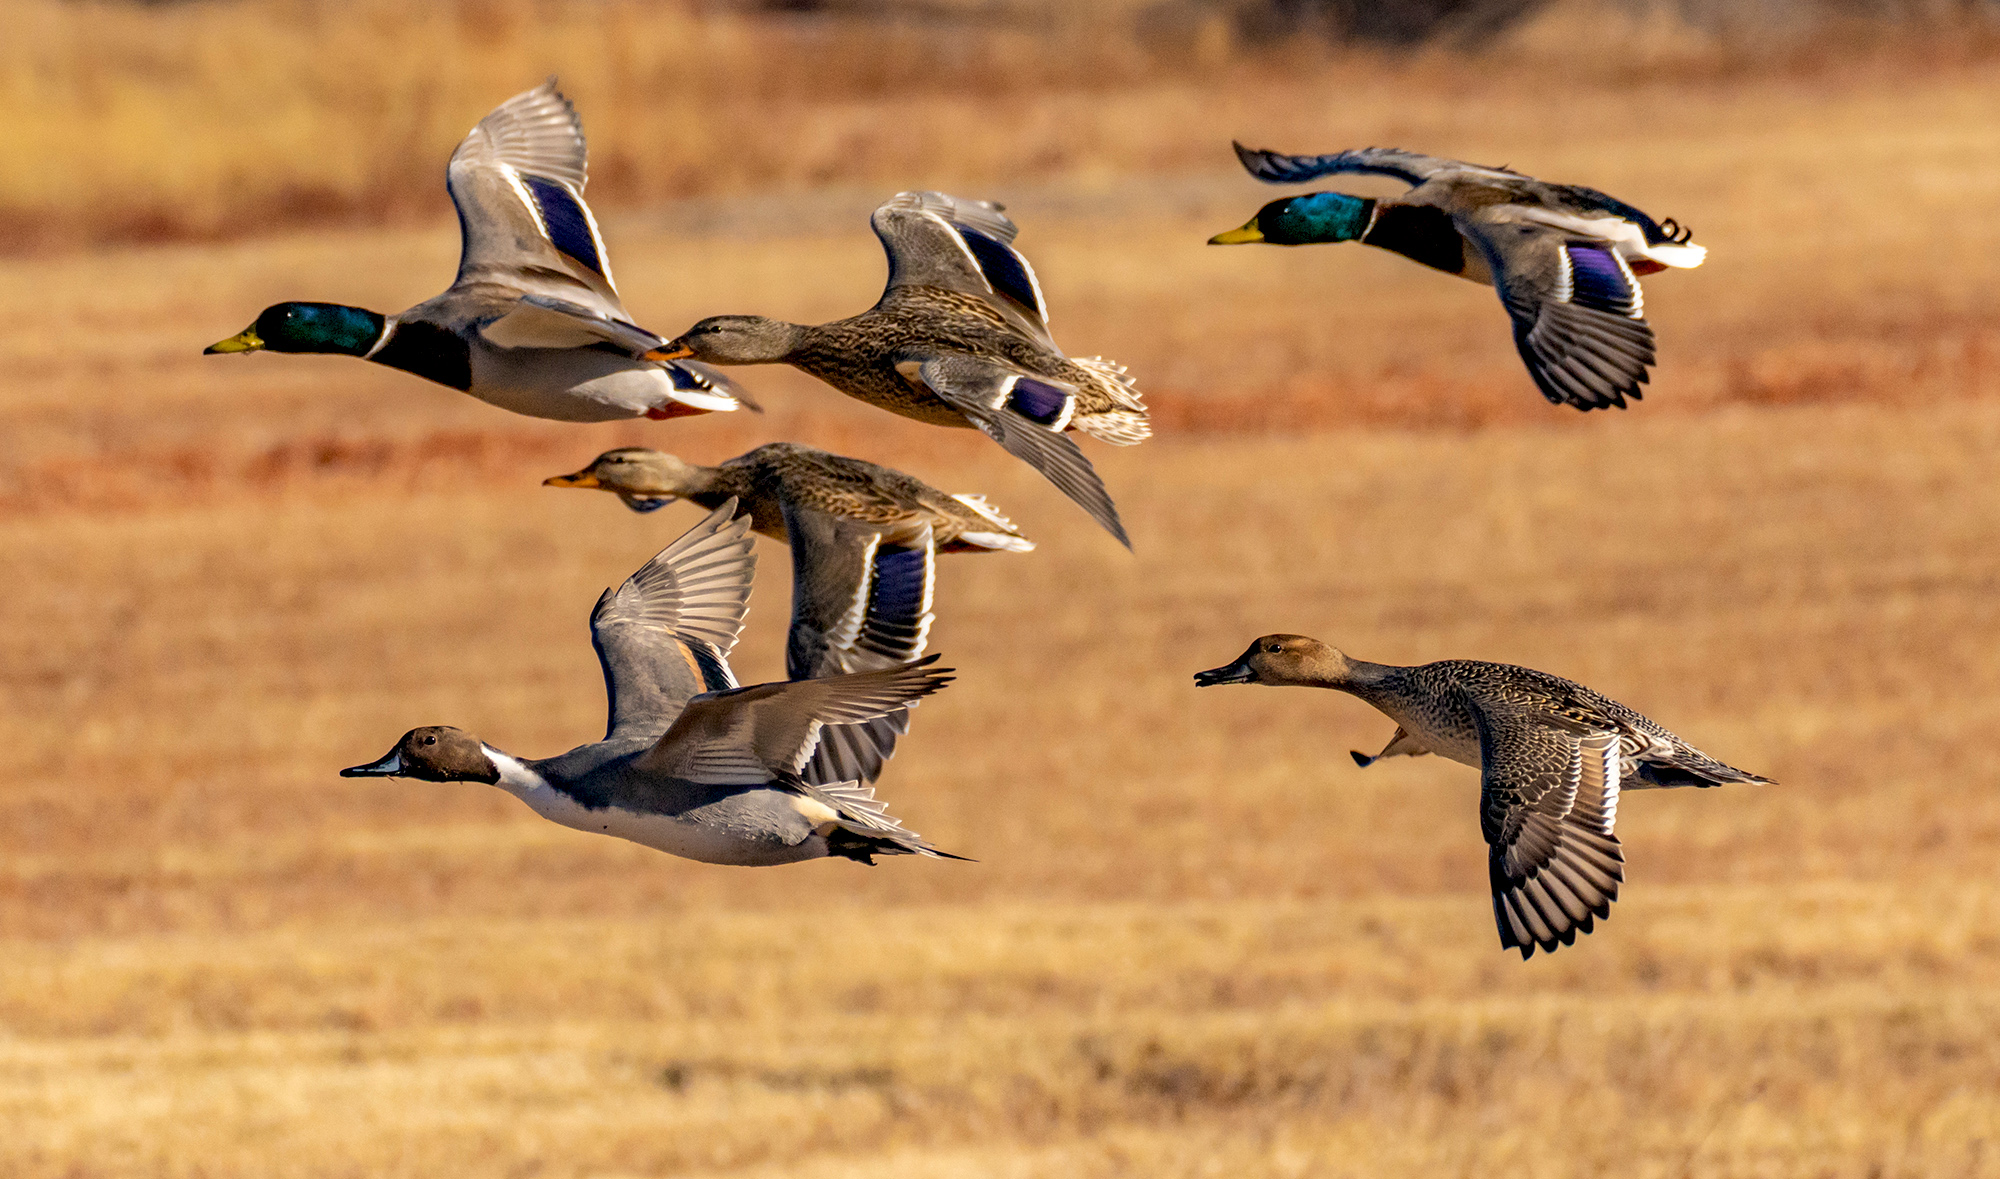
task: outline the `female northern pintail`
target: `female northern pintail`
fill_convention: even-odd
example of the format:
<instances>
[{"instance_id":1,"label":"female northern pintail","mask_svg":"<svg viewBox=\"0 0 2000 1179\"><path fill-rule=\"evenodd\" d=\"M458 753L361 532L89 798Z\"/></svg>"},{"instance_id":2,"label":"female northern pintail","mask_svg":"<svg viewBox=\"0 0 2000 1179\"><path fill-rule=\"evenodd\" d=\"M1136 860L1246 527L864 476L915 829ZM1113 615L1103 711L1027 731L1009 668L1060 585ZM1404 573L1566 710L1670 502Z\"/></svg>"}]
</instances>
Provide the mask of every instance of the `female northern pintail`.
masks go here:
<instances>
[{"instance_id":1,"label":"female northern pintail","mask_svg":"<svg viewBox=\"0 0 2000 1179\"><path fill-rule=\"evenodd\" d=\"M411 729L381 760L341 771L343 776L402 776L437 782L478 781L501 786L549 820L580 830L609 834L687 858L718 864L769 865L836 855L871 863L874 854L946 855L900 825L860 781L815 779L812 756L827 726L861 724L895 712L948 683L951 676L928 660L848 675L739 688L726 661L743 624L754 565L747 519L736 519L734 502L726 503L599 601L590 620L610 699L605 739L548 759L517 759L454 727Z\"/></svg>"},{"instance_id":2,"label":"female northern pintail","mask_svg":"<svg viewBox=\"0 0 2000 1179\"><path fill-rule=\"evenodd\" d=\"M1623 880L1623 852L1613 829L1621 790L1772 781L1720 763L1644 716L1573 681L1524 667L1479 661L1450 660L1409 667L1364 663L1307 636L1276 634L1259 638L1232 664L1195 674L1196 685L1251 683L1338 689L1361 698L1398 723L1397 731L1379 755L1351 754L1363 768L1384 757L1433 753L1482 770L1481 828L1487 842L1495 918L1503 948L1551 951L1592 930L1594 918L1605 918Z\"/></svg>"},{"instance_id":3,"label":"female northern pintail","mask_svg":"<svg viewBox=\"0 0 2000 1179\"><path fill-rule=\"evenodd\" d=\"M774 442L716 467L697 467L668 454L637 447L608 451L576 474L549 478L548 485L612 490L638 511L651 511L679 497L713 508L734 497L755 530L788 542L793 559L793 609L787 649L787 675L798 680L892 666L921 656L933 618L934 551L1032 550L1007 520L974 495L949 496L899 471L795 444ZM909 722L906 711L858 725L830 727L813 756L824 778L874 781Z\"/></svg>"},{"instance_id":4,"label":"female northern pintail","mask_svg":"<svg viewBox=\"0 0 2000 1179\"><path fill-rule=\"evenodd\" d=\"M586 151L579 118L553 81L511 99L484 117L452 154L446 178L462 229L462 256L456 280L443 294L393 316L335 303L286 302L269 307L244 332L209 347L207 353L285 352L348 354L410 372L519 414L568 421L597 421L641 417L659 419L738 408L740 391L718 372L698 364L660 363L635 359L662 340L632 323L617 293L599 229L584 200Z\"/></svg>"},{"instance_id":5,"label":"female northern pintail","mask_svg":"<svg viewBox=\"0 0 2000 1179\"><path fill-rule=\"evenodd\" d=\"M1320 156L1290 156L1236 146L1240 160L1253 175L1272 183L1298 183L1338 172L1392 176L1415 186L1397 200L1377 200L1328 191L1272 201L1243 227L1212 237L1211 244L1264 243L1298 245L1353 240L1391 250L1433 268L1496 288L1513 321L1516 347L1547 400L1584 409L1624 407L1626 397L1638 399L1655 356L1652 330L1645 320L1638 275L1700 265L1706 249L1690 242L1690 231L1670 220L1658 222L1639 210L1592 188L1545 183L1519 173L1391 149L1371 148Z\"/></svg>"},{"instance_id":6,"label":"female northern pintail","mask_svg":"<svg viewBox=\"0 0 2000 1179\"><path fill-rule=\"evenodd\" d=\"M1064 431L1077 430L1109 443L1130 446L1151 436L1144 406L1123 367L1100 358L1071 359L1052 340L1041 290L1030 264L1011 244L1018 230L997 205L933 192L905 192L877 208L870 221L889 258L888 285L873 309L823 325L802 325L756 316L718 316L700 321L669 345L645 354L654 359L692 358L722 365L782 363L797 367L851 396L919 421L941 426L978 428L1043 474L1129 548L1114 505L1092 466Z\"/></svg>"}]
</instances>

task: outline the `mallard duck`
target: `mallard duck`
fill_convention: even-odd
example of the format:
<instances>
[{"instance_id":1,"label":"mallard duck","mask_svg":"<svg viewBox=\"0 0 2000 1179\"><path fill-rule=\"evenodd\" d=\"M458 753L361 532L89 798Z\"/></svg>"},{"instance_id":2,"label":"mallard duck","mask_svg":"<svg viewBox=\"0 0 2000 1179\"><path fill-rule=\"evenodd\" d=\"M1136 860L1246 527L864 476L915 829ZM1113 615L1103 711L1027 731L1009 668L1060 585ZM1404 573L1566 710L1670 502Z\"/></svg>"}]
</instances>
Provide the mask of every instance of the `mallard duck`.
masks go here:
<instances>
[{"instance_id":1,"label":"mallard duck","mask_svg":"<svg viewBox=\"0 0 2000 1179\"><path fill-rule=\"evenodd\" d=\"M452 726L411 729L381 759L340 771L344 777L399 776L434 782L483 781L512 793L545 818L578 830L608 834L688 859L756 867L837 855L870 863L877 854L945 855L890 817L867 785L854 781L814 781L807 768L827 727L864 723L889 715L950 682L949 669L933 668L934 658L848 675L739 688L726 659L743 625L754 567L748 519L737 519L734 502L724 504L599 601L591 616L592 639L601 661L610 701L605 738L547 759L517 759Z\"/></svg>"},{"instance_id":2,"label":"mallard duck","mask_svg":"<svg viewBox=\"0 0 2000 1179\"><path fill-rule=\"evenodd\" d=\"M578 116L552 80L495 108L465 137L451 157L446 180L461 223L463 245L458 277L443 294L395 315L330 303L287 302L268 307L248 329L205 350L211 354L261 351L352 355L412 373L517 413L565 421L596 421L642 417L657 419L734 409L748 400L722 375L702 365L640 361L635 356L661 343L660 337L633 324L618 295L597 224L583 201L587 153Z\"/></svg>"},{"instance_id":3,"label":"mallard duck","mask_svg":"<svg viewBox=\"0 0 2000 1179\"><path fill-rule=\"evenodd\" d=\"M1671 220L1657 222L1639 210L1591 188L1546 183L1504 168L1491 168L1391 149L1371 148L1320 156L1290 156L1236 146L1237 155L1252 175L1272 183L1301 183L1328 174L1359 173L1392 176L1414 186L1399 198L1379 200L1326 191L1272 201L1245 225L1210 238L1211 244L1265 243L1289 246L1354 240L1396 252L1436 269L1496 288L1513 322L1517 348L1545 398L1584 410L1625 406L1626 398L1638 399L1655 358L1652 330L1645 320L1638 275L1701 265L1706 249L1690 242L1690 231Z\"/></svg>"},{"instance_id":4,"label":"mallard duck","mask_svg":"<svg viewBox=\"0 0 2000 1179\"><path fill-rule=\"evenodd\" d=\"M1482 770L1481 827L1487 843L1494 912L1502 946L1530 958L1537 947L1550 952L1592 931L1594 920L1607 918L1624 876L1624 855L1614 827L1621 790L1744 783L1771 784L1771 780L1721 763L1636 711L1565 678L1514 665L1460 659L1400 667L1360 661L1305 635L1272 634L1259 638L1232 664L1195 674L1197 686L1243 683L1331 688L1357 696L1397 722L1397 732L1378 755L1351 754L1363 768L1383 758L1433 753Z\"/></svg>"},{"instance_id":5,"label":"mallard duck","mask_svg":"<svg viewBox=\"0 0 2000 1179\"><path fill-rule=\"evenodd\" d=\"M673 455L640 446L607 450L578 472L545 479L548 486L601 489L615 494L633 511L650 512L682 498L709 509L734 496L753 519L753 530L778 540L788 539L782 506L787 503L810 506L834 516L885 528L929 523L939 552L1030 551L1035 545L978 494L946 494L901 471L794 443L769 443L712 467L691 464Z\"/></svg>"},{"instance_id":6,"label":"mallard duck","mask_svg":"<svg viewBox=\"0 0 2000 1179\"><path fill-rule=\"evenodd\" d=\"M874 307L858 316L814 326L754 316L719 316L702 320L668 345L643 354L650 359L696 359L719 365L785 363L809 373L851 396L913 419L941 426L979 428L1010 452L1034 466L1129 548L1129 542L1113 503L1088 460L1064 432L1072 429L1118 445L1136 444L1151 435L1144 407L1123 367L1100 358L1071 359L1056 346L1048 328L1046 307L1032 267L1011 244L1018 230L997 205L930 192L905 192L877 208L870 221L889 258L888 287Z\"/></svg>"},{"instance_id":7,"label":"mallard duck","mask_svg":"<svg viewBox=\"0 0 2000 1179\"><path fill-rule=\"evenodd\" d=\"M606 451L580 472L546 479L547 485L612 490L637 511L651 511L680 497L712 509L733 498L757 531L789 544L793 562L793 610L787 646L787 675L794 680L848 673L907 662L923 655L931 620L935 552L1033 549L1006 519L977 496L945 494L899 471L796 444L773 442L715 467L701 467L645 447ZM907 726L907 714L900 712L862 725L829 727L813 757L820 779L874 781Z\"/></svg>"}]
</instances>

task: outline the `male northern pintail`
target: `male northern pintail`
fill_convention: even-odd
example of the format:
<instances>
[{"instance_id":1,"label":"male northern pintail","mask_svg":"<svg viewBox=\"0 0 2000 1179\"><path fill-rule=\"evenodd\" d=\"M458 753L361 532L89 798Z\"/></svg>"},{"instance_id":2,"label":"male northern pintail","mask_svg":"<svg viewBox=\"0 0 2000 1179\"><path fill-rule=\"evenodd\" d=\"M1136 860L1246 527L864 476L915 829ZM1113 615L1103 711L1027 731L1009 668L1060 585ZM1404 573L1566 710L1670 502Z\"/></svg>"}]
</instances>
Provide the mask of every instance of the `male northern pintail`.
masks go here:
<instances>
[{"instance_id":1,"label":"male northern pintail","mask_svg":"<svg viewBox=\"0 0 2000 1179\"><path fill-rule=\"evenodd\" d=\"M774 442L715 467L697 467L669 454L637 447L608 451L576 474L549 478L548 485L612 490L637 510L649 511L680 497L713 508L734 497L756 530L788 542L793 560L793 609L787 649L787 675L796 680L907 663L922 655L931 623L935 551L1029 550L1034 547L978 496L945 494L899 471L795 444ZM874 781L909 721L901 711L860 725L830 727L822 736L814 762L824 778Z\"/></svg>"},{"instance_id":2,"label":"male northern pintail","mask_svg":"<svg viewBox=\"0 0 2000 1179\"><path fill-rule=\"evenodd\" d=\"M1114 505L1095 470L1064 431L1077 430L1112 444L1133 445L1151 436L1144 406L1123 367L1100 358L1073 359L1056 347L1041 290L1030 264L1011 244L1018 230L997 205L933 192L905 192L877 208L870 221L889 258L888 285L875 307L858 315L822 325L804 325L756 316L717 316L700 321L670 344L645 355L658 359L692 358L722 365L782 363L797 367L855 398L927 424L980 429L1017 457L1031 464L1129 548Z\"/></svg>"},{"instance_id":3,"label":"male northern pintail","mask_svg":"<svg viewBox=\"0 0 2000 1179\"><path fill-rule=\"evenodd\" d=\"M1397 731L1379 755L1351 754L1363 768L1384 757L1433 753L1482 770L1481 828L1488 845L1495 918L1503 948L1519 948L1523 957L1569 944L1607 915L1623 878L1623 850L1613 830L1619 793L1626 789L1772 782L1763 777L1722 764L1643 715L1572 681L1521 666L1455 659L1408 667L1362 662L1307 636L1276 634L1258 638L1235 663L1196 674L1196 685L1252 683L1338 689L1361 698L1398 723Z\"/></svg>"},{"instance_id":4,"label":"male northern pintail","mask_svg":"<svg viewBox=\"0 0 2000 1179\"><path fill-rule=\"evenodd\" d=\"M1269 202L1246 226L1212 237L1211 244L1267 243L1297 245L1354 240L1396 252L1433 268L1496 288L1513 321L1516 345L1532 377L1548 400L1586 410L1624 405L1627 397L1638 399L1655 356L1652 330L1645 320L1638 275L1700 265L1706 249L1690 242L1690 231L1670 220L1658 222L1639 210L1592 188L1545 183L1519 173L1391 149L1371 148L1320 156L1289 156L1237 146L1238 157L1252 174L1271 183L1299 183L1337 172L1393 176L1415 187L1395 200L1377 200L1328 191Z\"/></svg>"},{"instance_id":5,"label":"male northern pintail","mask_svg":"<svg viewBox=\"0 0 2000 1179\"><path fill-rule=\"evenodd\" d=\"M598 226L585 203L586 153L579 117L552 81L509 100L483 118L451 156L446 178L462 229L462 255L456 280L443 294L393 316L335 303L287 302L268 307L244 332L209 347L207 353L281 352L349 354L407 371L517 413L571 422L670 417L737 409L740 390L708 366L637 360L661 338L633 324L617 293Z\"/></svg>"},{"instance_id":6,"label":"male northern pintail","mask_svg":"<svg viewBox=\"0 0 2000 1179\"><path fill-rule=\"evenodd\" d=\"M515 758L454 727L424 727L407 732L389 753L373 763L342 770L343 776L402 776L437 782L476 781L499 785L552 821L583 831L609 834L690 859L732 865L769 865L836 855L871 863L875 854L945 855L891 818L868 786L857 781L815 780L809 766L827 726L860 724L895 712L949 683L948 669L932 668L932 659L848 675L739 688L726 660L743 625L754 565L747 519L733 519L736 505L727 502L599 601L590 623L608 689L609 721L604 739L547 759Z\"/></svg>"}]
</instances>

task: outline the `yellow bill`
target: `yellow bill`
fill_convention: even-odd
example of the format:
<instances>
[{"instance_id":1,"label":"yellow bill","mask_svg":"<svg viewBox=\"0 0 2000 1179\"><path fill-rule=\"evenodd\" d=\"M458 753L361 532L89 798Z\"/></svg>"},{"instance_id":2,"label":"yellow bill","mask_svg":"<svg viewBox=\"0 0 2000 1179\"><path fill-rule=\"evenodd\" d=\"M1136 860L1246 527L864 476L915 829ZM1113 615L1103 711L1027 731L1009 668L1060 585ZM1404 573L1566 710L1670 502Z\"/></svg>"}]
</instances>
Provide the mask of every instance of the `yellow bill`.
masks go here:
<instances>
[{"instance_id":1,"label":"yellow bill","mask_svg":"<svg viewBox=\"0 0 2000 1179\"><path fill-rule=\"evenodd\" d=\"M236 335L211 345L204 349L203 355L240 353L265 349L265 343L257 333L253 325Z\"/></svg>"},{"instance_id":2,"label":"yellow bill","mask_svg":"<svg viewBox=\"0 0 2000 1179\"><path fill-rule=\"evenodd\" d=\"M1218 234L1209 239L1209 244L1231 245L1261 242L1265 240L1257 219L1254 217L1241 227Z\"/></svg>"},{"instance_id":3,"label":"yellow bill","mask_svg":"<svg viewBox=\"0 0 2000 1179\"><path fill-rule=\"evenodd\" d=\"M602 485L595 474L587 470L567 475L560 475L547 478L544 482L544 486L599 489Z\"/></svg>"}]
</instances>

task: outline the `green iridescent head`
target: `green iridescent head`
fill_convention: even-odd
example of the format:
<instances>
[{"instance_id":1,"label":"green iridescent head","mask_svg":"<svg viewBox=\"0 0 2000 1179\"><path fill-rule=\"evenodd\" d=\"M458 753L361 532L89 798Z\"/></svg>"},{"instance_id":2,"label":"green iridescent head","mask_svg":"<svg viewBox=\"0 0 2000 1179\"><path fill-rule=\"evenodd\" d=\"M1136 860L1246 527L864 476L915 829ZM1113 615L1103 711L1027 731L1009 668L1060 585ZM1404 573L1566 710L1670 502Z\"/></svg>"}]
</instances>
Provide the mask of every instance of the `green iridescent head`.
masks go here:
<instances>
[{"instance_id":1,"label":"green iridescent head","mask_svg":"<svg viewBox=\"0 0 2000 1179\"><path fill-rule=\"evenodd\" d=\"M386 324L385 316L360 308L329 303L289 302L271 306L261 313L253 325L235 336L207 347L205 354L235 353L262 350L293 353L329 353L362 356L378 342Z\"/></svg>"},{"instance_id":2,"label":"green iridescent head","mask_svg":"<svg viewBox=\"0 0 2000 1179\"><path fill-rule=\"evenodd\" d=\"M1375 200L1340 193L1326 192L1275 200L1266 205L1244 226L1210 238L1210 244L1241 244L1255 242L1282 245L1303 245L1357 240L1367 231L1374 211Z\"/></svg>"}]
</instances>

